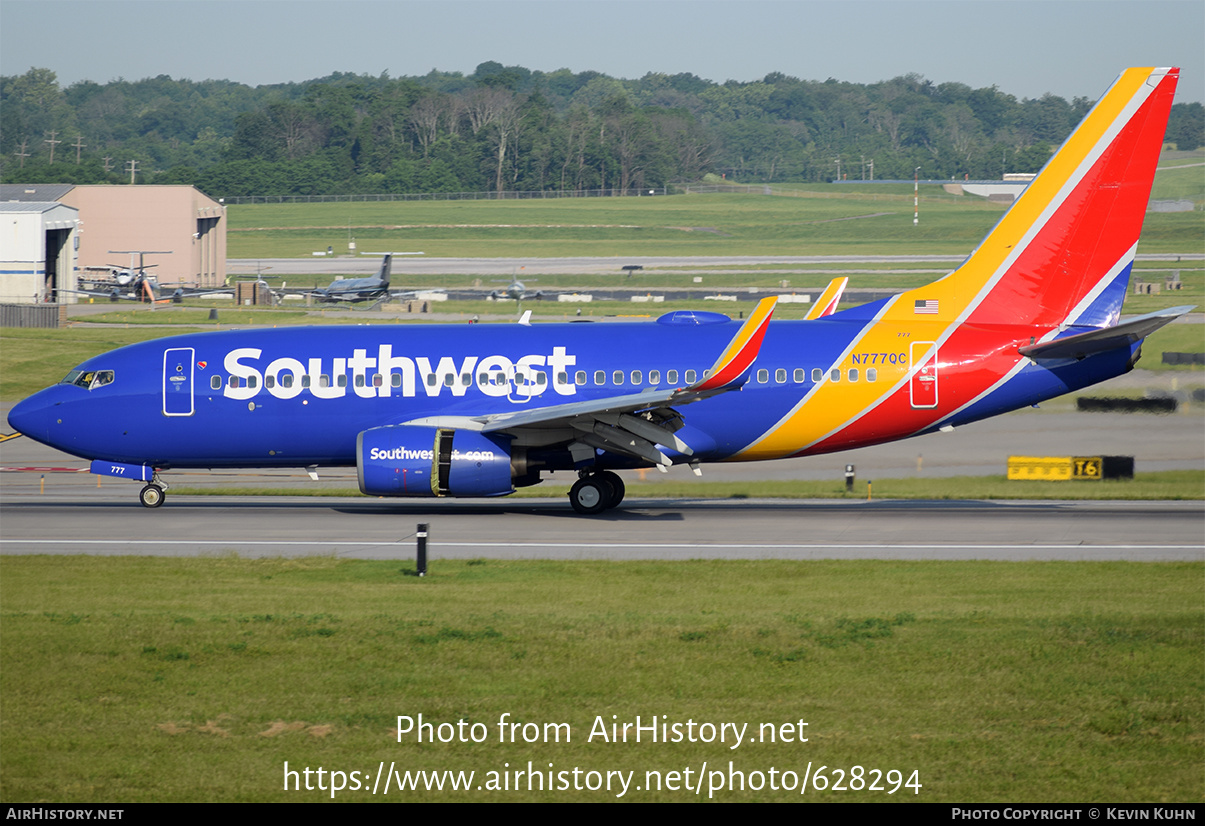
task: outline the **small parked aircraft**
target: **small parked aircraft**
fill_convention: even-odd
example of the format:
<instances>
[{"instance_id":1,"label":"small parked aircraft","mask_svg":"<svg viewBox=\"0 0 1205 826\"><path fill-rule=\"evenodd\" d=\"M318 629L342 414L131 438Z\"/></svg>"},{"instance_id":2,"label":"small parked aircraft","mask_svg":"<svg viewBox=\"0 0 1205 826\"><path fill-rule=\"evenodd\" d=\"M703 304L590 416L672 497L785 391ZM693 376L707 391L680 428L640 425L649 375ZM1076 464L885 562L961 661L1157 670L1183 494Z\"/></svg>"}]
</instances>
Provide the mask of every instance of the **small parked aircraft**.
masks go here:
<instances>
[{"instance_id":1,"label":"small parked aircraft","mask_svg":"<svg viewBox=\"0 0 1205 826\"><path fill-rule=\"evenodd\" d=\"M145 263L145 255L169 255L172 251L108 251L112 254L129 254L131 258L129 267L110 265L102 269L112 273L108 279L88 279L92 289L80 290L58 289L58 293L106 298L113 302L125 300L152 303L172 302L178 303L185 298L206 296L220 293L224 290L177 287L168 293L148 270L159 265Z\"/></svg>"},{"instance_id":2,"label":"small parked aircraft","mask_svg":"<svg viewBox=\"0 0 1205 826\"><path fill-rule=\"evenodd\" d=\"M381 255L382 262L377 274L365 278L345 279L337 279L325 288L312 290L308 293L322 302L338 303L343 302L359 302L404 297L412 297L416 295L416 291L391 291L392 261L394 255L419 255L423 253L363 253L367 255Z\"/></svg>"}]
</instances>

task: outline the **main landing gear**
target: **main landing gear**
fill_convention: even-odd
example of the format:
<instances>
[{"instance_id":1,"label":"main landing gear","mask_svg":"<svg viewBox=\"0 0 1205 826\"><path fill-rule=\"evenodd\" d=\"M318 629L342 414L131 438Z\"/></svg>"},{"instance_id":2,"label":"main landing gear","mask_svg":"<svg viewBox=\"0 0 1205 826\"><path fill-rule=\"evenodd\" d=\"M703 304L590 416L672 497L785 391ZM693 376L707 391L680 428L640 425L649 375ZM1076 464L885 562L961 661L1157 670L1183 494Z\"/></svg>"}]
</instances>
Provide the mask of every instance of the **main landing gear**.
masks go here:
<instances>
[{"instance_id":1,"label":"main landing gear","mask_svg":"<svg viewBox=\"0 0 1205 826\"><path fill-rule=\"evenodd\" d=\"M585 515L595 515L607 509L616 507L623 500L625 493L625 486L620 476L610 471L594 472L582 471L579 479L572 487L569 493L570 504L577 513Z\"/></svg>"}]
</instances>

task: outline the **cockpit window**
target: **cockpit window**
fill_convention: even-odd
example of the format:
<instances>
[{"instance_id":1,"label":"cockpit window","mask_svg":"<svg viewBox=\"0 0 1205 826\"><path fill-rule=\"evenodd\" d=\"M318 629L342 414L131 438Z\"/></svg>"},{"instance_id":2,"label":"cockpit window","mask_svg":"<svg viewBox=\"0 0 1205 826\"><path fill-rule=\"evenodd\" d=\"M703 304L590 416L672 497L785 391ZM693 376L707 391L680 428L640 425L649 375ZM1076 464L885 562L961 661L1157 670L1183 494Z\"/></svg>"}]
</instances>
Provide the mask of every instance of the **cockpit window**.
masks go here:
<instances>
[{"instance_id":1,"label":"cockpit window","mask_svg":"<svg viewBox=\"0 0 1205 826\"><path fill-rule=\"evenodd\" d=\"M85 388L91 390L112 383L114 379L114 371L108 370L72 370L61 382Z\"/></svg>"}]
</instances>

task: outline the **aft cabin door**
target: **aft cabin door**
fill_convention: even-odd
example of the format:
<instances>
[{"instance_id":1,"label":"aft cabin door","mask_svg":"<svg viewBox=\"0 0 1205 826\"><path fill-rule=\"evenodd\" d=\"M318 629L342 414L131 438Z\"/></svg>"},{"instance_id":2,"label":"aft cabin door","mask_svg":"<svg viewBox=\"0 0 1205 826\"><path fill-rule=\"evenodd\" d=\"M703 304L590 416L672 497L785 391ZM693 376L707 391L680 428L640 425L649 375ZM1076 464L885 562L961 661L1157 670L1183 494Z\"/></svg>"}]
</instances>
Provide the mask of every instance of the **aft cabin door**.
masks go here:
<instances>
[{"instance_id":1,"label":"aft cabin door","mask_svg":"<svg viewBox=\"0 0 1205 826\"><path fill-rule=\"evenodd\" d=\"M926 409L938 407L938 366L937 347L935 342L912 342L910 350L910 388L911 406L915 409Z\"/></svg>"},{"instance_id":2,"label":"aft cabin door","mask_svg":"<svg viewBox=\"0 0 1205 826\"><path fill-rule=\"evenodd\" d=\"M193 348L173 348L165 351L163 365L163 412L165 416L191 416L194 411L194 362L195 352Z\"/></svg>"}]
</instances>

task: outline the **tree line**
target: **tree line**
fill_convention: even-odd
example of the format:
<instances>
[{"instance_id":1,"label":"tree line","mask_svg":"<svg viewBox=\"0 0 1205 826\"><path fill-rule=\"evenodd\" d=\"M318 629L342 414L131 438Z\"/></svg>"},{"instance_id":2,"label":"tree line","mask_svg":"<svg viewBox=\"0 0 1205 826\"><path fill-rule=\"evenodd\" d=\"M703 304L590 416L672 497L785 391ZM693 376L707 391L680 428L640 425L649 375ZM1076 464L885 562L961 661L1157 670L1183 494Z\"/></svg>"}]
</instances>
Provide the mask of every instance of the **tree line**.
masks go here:
<instances>
[{"instance_id":1,"label":"tree line","mask_svg":"<svg viewBox=\"0 0 1205 826\"><path fill-rule=\"evenodd\" d=\"M616 79L596 72L543 72L486 61L471 74L433 71L426 76L394 78L337 73L310 81L253 87L225 80L176 80L165 75L136 81L80 82L61 88L53 71L37 67L17 76L0 76L0 181L11 182L192 184L214 197L249 195L318 195L484 191L633 191L714 175L737 181L773 182L911 178L917 166L925 178L998 179L1004 172L1036 172L1092 105L1091 99L1050 96L1020 100L993 87L974 89L962 83L935 84L915 74L871 84L804 80L775 73L753 82L714 83L691 74L648 74L637 80ZM1184 150L1205 146L1205 108L1194 103L1174 105L1166 139Z\"/></svg>"}]
</instances>

